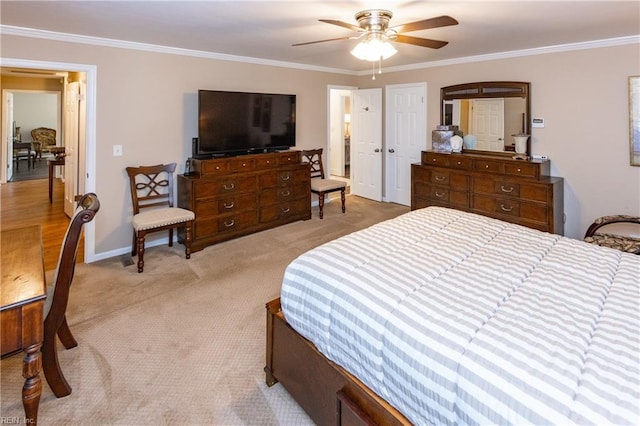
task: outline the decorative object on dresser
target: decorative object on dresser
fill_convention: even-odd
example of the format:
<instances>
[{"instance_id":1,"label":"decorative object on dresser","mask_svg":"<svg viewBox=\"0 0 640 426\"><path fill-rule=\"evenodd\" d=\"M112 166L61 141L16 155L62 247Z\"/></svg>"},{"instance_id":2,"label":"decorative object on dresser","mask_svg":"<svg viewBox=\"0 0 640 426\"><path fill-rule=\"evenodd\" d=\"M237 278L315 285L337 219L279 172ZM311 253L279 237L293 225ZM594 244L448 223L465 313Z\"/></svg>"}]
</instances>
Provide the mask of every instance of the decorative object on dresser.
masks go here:
<instances>
[{"instance_id":1,"label":"decorative object on dresser","mask_svg":"<svg viewBox=\"0 0 640 426\"><path fill-rule=\"evenodd\" d=\"M564 231L563 194L563 178L549 176L550 168L550 160L517 160L507 157L464 153L460 154L447 154L424 150L421 155L421 163L412 164L411 177L411 206L412 210L433 205L453 208L481 214L552 233L563 235Z\"/></svg>"},{"instance_id":2,"label":"decorative object on dresser","mask_svg":"<svg viewBox=\"0 0 640 426\"><path fill-rule=\"evenodd\" d=\"M213 244L299 220L311 219L310 182L309 166L301 161L301 151L286 151L270 153L245 155L204 160L193 158L190 176L178 175L178 206L195 212L195 221L192 245L192 250L197 251ZM179 239L183 240L185 236L183 230L179 230Z\"/></svg>"},{"instance_id":3,"label":"decorative object on dresser","mask_svg":"<svg viewBox=\"0 0 640 426\"><path fill-rule=\"evenodd\" d=\"M472 135L477 143L473 148L464 146L468 150L489 151L495 155L511 156L515 146L505 144L505 135L529 133L530 107L530 82L496 81L460 84L441 88L441 124L458 126L463 135ZM531 156L530 141L526 146L526 151L520 154ZM439 150L434 145L433 150Z\"/></svg>"},{"instance_id":4,"label":"decorative object on dresser","mask_svg":"<svg viewBox=\"0 0 640 426\"><path fill-rule=\"evenodd\" d=\"M325 199L325 195L332 192L340 191L341 199L342 213L346 212L346 202L345 198L346 182L339 180L325 178L325 174L323 166L322 157L323 149L306 150L302 151L303 160L309 164L311 181L310 180L311 192L317 194L319 207L319 217L323 220L323 211Z\"/></svg>"},{"instance_id":5,"label":"decorative object on dresser","mask_svg":"<svg viewBox=\"0 0 640 426\"><path fill-rule=\"evenodd\" d=\"M151 166L127 167L126 170L130 180L130 189L133 206L133 217L132 221L133 229L132 257L137 255L137 268L139 273L143 272L144 264L145 239L147 234L166 230L170 231L168 245L173 247L173 231L175 227L184 231L182 242L185 246L185 257L189 260L191 253L192 232L195 216L193 211L174 206L173 196L174 190L173 174L176 167L176 163ZM149 209L142 212L143 209Z\"/></svg>"}]
</instances>

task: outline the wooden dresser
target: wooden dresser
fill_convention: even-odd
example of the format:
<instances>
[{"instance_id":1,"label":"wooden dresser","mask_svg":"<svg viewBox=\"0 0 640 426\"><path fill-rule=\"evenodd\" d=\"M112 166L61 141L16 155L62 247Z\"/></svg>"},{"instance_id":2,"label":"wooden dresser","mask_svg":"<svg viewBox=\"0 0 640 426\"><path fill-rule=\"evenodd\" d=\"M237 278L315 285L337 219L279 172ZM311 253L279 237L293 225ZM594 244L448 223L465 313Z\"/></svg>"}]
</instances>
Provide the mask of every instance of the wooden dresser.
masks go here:
<instances>
[{"instance_id":1,"label":"wooden dresser","mask_svg":"<svg viewBox=\"0 0 640 426\"><path fill-rule=\"evenodd\" d=\"M299 151L289 151L205 160L192 159L194 172L191 176L178 175L178 206L195 212L195 220L192 245L192 251L198 251L207 246L244 235L268 229L298 220L311 219L310 183L310 173L308 164L301 162L301 155ZM184 235L179 232L179 240L184 241Z\"/></svg>"},{"instance_id":2,"label":"wooden dresser","mask_svg":"<svg viewBox=\"0 0 640 426\"><path fill-rule=\"evenodd\" d=\"M563 178L549 176L550 160L516 160L506 157L462 153L458 154L451 154L423 151L421 157L421 163L412 164L411 177L411 210L433 205L454 208L488 216L548 232L564 235L563 191Z\"/></svg>"}]
</instances>

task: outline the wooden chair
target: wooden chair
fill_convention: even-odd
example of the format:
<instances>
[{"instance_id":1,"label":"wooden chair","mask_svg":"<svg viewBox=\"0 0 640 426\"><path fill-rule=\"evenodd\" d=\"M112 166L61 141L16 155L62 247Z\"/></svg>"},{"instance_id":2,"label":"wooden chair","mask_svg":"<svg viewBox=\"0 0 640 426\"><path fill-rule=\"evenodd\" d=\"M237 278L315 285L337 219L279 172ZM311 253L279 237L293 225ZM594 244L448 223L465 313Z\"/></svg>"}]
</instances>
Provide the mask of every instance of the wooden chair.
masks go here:
<instances>
[{"instance_id":1,"label":"wooden chair","mask_svg":"<svg viewBox=\"0 0 640 426\"><path fill-rule=\"evenodd\" d=\"M589 227L585 234L584 241L594 244L640 255L640 217L625 215L610 215L597 218Z\"/></svg>"},{"instance_id":2,"label":"wooden chair","mask_svg":"<svg viewBox=\"0 0 640 426\"><path fill-rule=\"evenodd\" d=\"M32 129L31 134L33 140L34 148L37 154L37 158L41 160L43 152L51 152L56 146L56 130L54 129L43 127Z\"/></svg>"},{"instance_id":3,"label":"wooden chair","mask_svg":"<svg viewBox=\"0 0 640 426\"><path fill-rule=\"evenodd\" d=\"M88 193L79 200L77 209L68 227L62 246L52 285L47 286L47 297L44 310L44 336L42 352L43 371L48 384L55 395L59 398L69 395L72 390L62 372L58 361L56 345L56 334L67 350L77 346L77 342L73 336L68 326L66 316L66 310L68 303L70 290L75 270L76 256L81 234L84 224L91 222L100 208L100 204L96 194Z\"/></svg>"},{"instance_id":4,"label":"wooden chair","mask_svg":"<svg viewBox=\"0 0 640 426\"><path fill-rule=\"evenodd\" d=\"M326 194L333 192L340 191L341 193L342 212L345 213L346 209L345 204L345 198L346 182L332 179L326 179L325 176L322 160L323 148L318 149L308 150L302 150L303 161L309 162L311 177L311 192L318 195L319 211L319 215L320 219L323 219L323 212L325 197Z\"/></svg>"},{"instance_id":5,"label":"wooden chair","mask_svg":"<svg viewBox=\"0 0 640 426\"><path fill-rule=\"evenodd\" d=\"M138 256L137 264L138 272L143 272L144 264L145 238L148 233L169 230L169 246L173 246L173 228L184 227L185 231L185 253L186 259L190 258L191 252L192 232L195 215L192 211L180 208L174 207L173 196L173 175L177 163L125 168L129 177L134 216L132 221L133 231L132 256ZM151 208L145 212L140 211L147 208Z\"/></svg>"},{"instance_id":6,"label":"wooden chair","mask_svg":"<svg viewBox=\"0 0 640 426\"><path fill-rule=\"evenodd\" d=\"M26 158L27 160L28 169L30 169L32 166L35 167L35 159L38 153L32 148L32 143L28 142L13 142L13 150L14 156L16 163L16 169L19 170L19 164L20 160Z\"/></svg>"}]
</instances>

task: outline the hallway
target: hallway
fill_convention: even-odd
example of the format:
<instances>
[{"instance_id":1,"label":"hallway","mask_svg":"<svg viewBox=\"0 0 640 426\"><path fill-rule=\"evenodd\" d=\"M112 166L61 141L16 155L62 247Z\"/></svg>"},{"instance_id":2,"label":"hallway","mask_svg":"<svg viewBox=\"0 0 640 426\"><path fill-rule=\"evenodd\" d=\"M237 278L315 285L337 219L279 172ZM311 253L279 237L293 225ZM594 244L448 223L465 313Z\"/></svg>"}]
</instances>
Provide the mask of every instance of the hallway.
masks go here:
<instances>
[{"instance_id":1,"label":"hallway","mask_svg":"<svg viewBox=\"0 0 640 426\"><path fill-rule=\"evenodd\" d=\"M48 203L48 179L38 179L7 183L0 185L1 192L0 197L0 226L2 230L32 225L40 224L42 232L42 241L44 253L44 261L45 271L56 270L61 245L69 223L69 218L65 214L63 209L64 189L64 183L59 179L54 179L53 194L53 203ZM84 249L83 240L81 240L77 256L77 262L84 262Z\"/></svg>"}]
</instances>

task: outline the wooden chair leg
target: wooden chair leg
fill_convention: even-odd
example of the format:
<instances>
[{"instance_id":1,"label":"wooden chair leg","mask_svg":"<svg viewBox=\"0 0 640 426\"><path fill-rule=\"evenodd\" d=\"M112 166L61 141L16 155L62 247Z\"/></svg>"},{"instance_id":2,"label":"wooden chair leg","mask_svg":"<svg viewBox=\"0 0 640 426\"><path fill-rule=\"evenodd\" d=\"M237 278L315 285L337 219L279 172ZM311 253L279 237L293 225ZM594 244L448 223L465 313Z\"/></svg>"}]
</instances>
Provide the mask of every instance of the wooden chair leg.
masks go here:
<instances>
[{"instance_id":1,"label":"wooden chair leg","mask_svg":"<svg viewBox=\"0 0 640 426\"><path fill-rule=\"evenodd\" d=\"M345 193L345 189L343 188L341 191L341 197L342 209L342 213L345 213L346 211L346 205L345 201L346 201Z\"/></svg>"},{"instance_id":2,"label":"wooden chair leg","mask_svg":"<svg viewBox=\"0 0 640 426\"><path fill-rule=\"evenodd\" d=\"M135 231L133 232L133 236L132 249L131 256L136 256L137 254L137 235Z\"/></svg>"},{"instance_id":3,"label":"wooden chair leg","mask_svg":"<svg viewBox=\"0 0 640 426\"><path fill-rule=\"evenodd\" d=\"M169 247L173 247L173 228L172 228L170 229L169 230Z\"/></svg>"},{"instance_id":4,"label":"wooden chair leg","mask_svg":"<svg viewBox=\"0 0 640 426\"><path fill-rule=\"evenodd\" d=\"M137 265L138 273L143 273L144 263L145 240L145 236L144 232L138 232L137 243L137 258L138 256Z\"/></svg>"},{"instance_id":5,"label":"wooden chair leg","mask_svg":"<svg viewBox=\"0 0 640 426\"><path fill-rule=\"evenodd\" d=\"M70 349L76 347L78 344L71 332L68 326L66 316L65 316L58 330L57 334L61 342L66 349Z\"/></svg>"},{"instance_id":6,"label":"wooden chair leg","mask_svg":"<svg viewBox=\"0 0 640 426\"><path fill-rule=\"evenodd\" d=\"M42 349L42 354L43 370L47 383L57 398L65 397L71 393L72 389L66 380L61 370L58 360L56 346L56 332L45 333Z\"/></svg>"},{"instance_id":7,"label":"wooden chair leg","mask_svg":"<svg viewBox=\"0 0 640 426\"><path fill-rule=\"evenodd\" d=\"M190 259L191 253L192 237L192 233L193 221L190 221L185 224L185 255L186 259Z\"/></svg>"},{"instance_id":8,"label":"wooden chair leg","mask_svg":"<svg viewBox=\"0 0 640 426\"><path fill-rule=\"evenodd\" d=\"M319 218L322 219L323 219L323 215L324 199L325 194L323 192L319 192L318 194L319 210Z\"/></svg>"}]
</instances>

